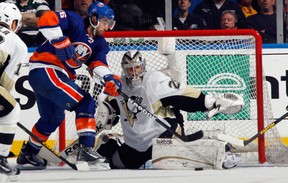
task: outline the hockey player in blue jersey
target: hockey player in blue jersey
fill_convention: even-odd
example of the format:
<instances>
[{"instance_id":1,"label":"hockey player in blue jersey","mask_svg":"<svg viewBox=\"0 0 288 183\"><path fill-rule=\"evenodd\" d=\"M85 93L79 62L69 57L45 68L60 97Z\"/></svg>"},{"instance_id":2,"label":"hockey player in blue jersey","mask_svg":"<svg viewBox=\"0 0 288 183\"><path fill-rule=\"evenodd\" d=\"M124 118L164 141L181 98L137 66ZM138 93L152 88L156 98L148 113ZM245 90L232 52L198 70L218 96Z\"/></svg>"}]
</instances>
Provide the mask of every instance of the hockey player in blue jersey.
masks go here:
<instances>
[{"instance_id":1,"label":"hockey player in blue jersey","mask_svg":"<svg viewBox=\"0 0 288 183\"><path fill-rule=\"evenodd\" d=\"M95 141L96 123L94 116L96 105L91 96L74 83L76 69L80 68L82 63L88 66L90 70L96 73L104 79L104 93L113 96L119 96L117 90L122 88L121 79L110 71L106 58L109 49L109 45L101 35L106 31L112 29L115 23L113 10L106 5L100 2L94 2L89 7L87 12L88 18L83 20L79 15L74 12L66 11L58 11L60 12L49 11L41 16L38 23L39 31L46 37L47 41L34 52L29 61L30 65L29 82L36 96L40 118L32 128L32 132L45 141L57 128L65 118L64 111L75 111L76 115L75 126L79 136L80 148L78 152L77 161L95 162L98 158L98 154L92 150ZM45 161L37 156L42 146L30 136L28 143L23 145L20 154L17 159L18 168L23 169L44 169L46 165Z\"/></svg>"}]
</instances>

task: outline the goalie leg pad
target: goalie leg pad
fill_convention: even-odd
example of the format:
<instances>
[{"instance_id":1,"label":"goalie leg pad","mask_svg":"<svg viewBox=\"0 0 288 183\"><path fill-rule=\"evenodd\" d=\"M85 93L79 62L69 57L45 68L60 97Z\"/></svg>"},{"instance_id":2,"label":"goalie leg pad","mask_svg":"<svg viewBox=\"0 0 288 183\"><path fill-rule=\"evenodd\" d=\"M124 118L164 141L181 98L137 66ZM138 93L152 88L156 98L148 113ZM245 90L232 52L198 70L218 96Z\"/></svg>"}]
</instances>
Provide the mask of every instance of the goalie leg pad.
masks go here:
<instances>
[{"instance_id":1,"label":"goalie leg pad","mask_svg":"<svg viewBox=\"0 0 288 183\"><path fill-rule=\"evenodd\" d=\"M153 168L160 169L193 169L197 168L212 169L223 169L222 165L225 157L225 146L226 142L223 142L215 140L199 140L191 142L187 142L183 143L183 142L177 139L153 139L153 143L152 160Z\"/></svg>"}]
</instances>

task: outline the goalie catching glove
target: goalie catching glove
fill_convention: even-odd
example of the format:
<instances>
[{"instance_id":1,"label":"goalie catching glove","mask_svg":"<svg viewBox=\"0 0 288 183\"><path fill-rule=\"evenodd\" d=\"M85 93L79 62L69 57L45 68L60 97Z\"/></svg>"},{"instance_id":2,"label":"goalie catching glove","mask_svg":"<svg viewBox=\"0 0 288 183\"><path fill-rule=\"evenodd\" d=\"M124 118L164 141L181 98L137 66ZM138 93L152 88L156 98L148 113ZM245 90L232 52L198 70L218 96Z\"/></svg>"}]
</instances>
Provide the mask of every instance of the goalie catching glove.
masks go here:
<instances>
[{"instance_id":1,"label":"goalie catching glove","mask_svg":"<svg viewBox=\"0 0 288 183\"><path fill-rule=\"evenodd\" d=\"M228 114L228 115L237 113L238 112L244 107L244 101L243 97L235 93L228 92L230 93L220 94L214 96L215 100L215 102L213 106L213 108L208 111L207 117L210 118L218 114L219 113Z\"/></svg>"}]
</instances>

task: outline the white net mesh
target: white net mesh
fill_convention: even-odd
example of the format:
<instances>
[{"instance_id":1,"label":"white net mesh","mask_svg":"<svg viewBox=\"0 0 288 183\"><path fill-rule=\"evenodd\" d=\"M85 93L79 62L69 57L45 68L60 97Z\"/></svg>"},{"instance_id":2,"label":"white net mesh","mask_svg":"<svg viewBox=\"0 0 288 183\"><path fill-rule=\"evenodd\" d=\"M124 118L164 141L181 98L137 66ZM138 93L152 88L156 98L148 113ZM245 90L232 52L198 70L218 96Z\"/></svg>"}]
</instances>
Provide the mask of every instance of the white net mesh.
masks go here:
<instances>
[{"instance_id":1,"label":"white net mesh","mask_svg":"<svg viewBox=\"0 0 288 183\"><path fill-rule=\"evenodd\" d=\"M173 35L176 39L175 63L172 63L178 71L181 71L181 80L188 84L200 89L205 93L215 93L234 92L243 96L245 102L245 106L239 113L232 115L219 114L211 120L206 120L206 114L198 112L189 114L183 113L186 119L185 126L186 133L190 133L197 130L212 130L219 129L232 136L244 139L250 138L257 133L259 123L262 123L258 119L258 107L262 104L264 111L264 127L272 122L273 116L264 75L256 69L256 40L254 36L250 35L224 36L225 35L201 36L194 35L184 36L178 36ZM121 75L121 58L126 51L139 50L147 63L146 70L159 70L167 67L167 57L160 54L157 50L159 37L141 37L138 35L133 37L120 37L107 39L111 49L108 55L107 59L111 69L115 74ZM277 129L274 128L265 133L265 149L267 162L272 163L287 163L288 159L288 154L286 146L282 143ZM93 80L85 69L80 69L78 73L77 83L88 92L97 100L101 100L102 86ZM73 113L67 113L66 118L66 139L67 143L78 138L75 129ZM254 151L253 157L259 158L257 153L259 149L258 142L256 141L245 147L241 148L237 148L237 152L242 152L247 161L251 161L250 154ZM263 104L257 102L258 97L261 97L261 93L256 92L257 75L259 75L263 83ZM122 133L121 126L117 125L111 132Z\"/></svg>"}]
</instances>

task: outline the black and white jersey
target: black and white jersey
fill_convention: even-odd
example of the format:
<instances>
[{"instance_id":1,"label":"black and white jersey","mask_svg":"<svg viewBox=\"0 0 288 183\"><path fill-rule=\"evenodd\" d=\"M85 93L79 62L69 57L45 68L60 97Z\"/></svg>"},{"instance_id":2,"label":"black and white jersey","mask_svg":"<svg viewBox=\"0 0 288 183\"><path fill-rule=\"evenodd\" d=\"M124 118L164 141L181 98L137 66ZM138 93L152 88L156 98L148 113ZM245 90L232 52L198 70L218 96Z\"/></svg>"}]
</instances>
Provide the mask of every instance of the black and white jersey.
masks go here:
<instances>
[{"instance_id":1,"label":"black and white jersey","mask_svg":"<svg viewBox=\"0 0 288 183\"><path fill-rule=\"evenodd\" d=\"M122 91L140 104L160 119L167 118L175 118L174 112L171 109L171 105L163 105L163 101L169 101L169 98L181 99L181 97L196 99L200 96L201 91L189 86L174 81L169 77L163 73L159 71L151 71L145 73L142 84L140 87L130 90L125 81L125 78L122 78L123 84ZM136 107L130 102L120 96L116 98L120 110L121 122L125 143L135 149L142 152L147 150L152 144L152 139L160 136L166 129L159 124L153 119ZM180 105L180 104L175 101L175 104ZM170 126L166 121L165 123Z\"/></svg>"},{"instance_id":2,"label":"black and white jersey","mask_svg":"<svg viewBox=\"0 0 288 183\"><path fill-rule=\"evenodd\" d=\"M12 89L18 76L19 76L19 72L21 65L24 61L28 59L28 51L27 47L23 41L12 31L4 27L0 26L0 83L3 87L9 91Z\"/></svg>"}]
</instances>

